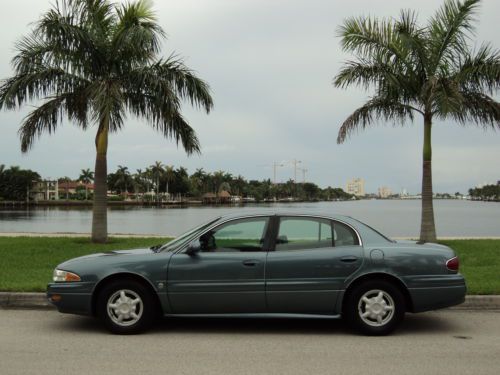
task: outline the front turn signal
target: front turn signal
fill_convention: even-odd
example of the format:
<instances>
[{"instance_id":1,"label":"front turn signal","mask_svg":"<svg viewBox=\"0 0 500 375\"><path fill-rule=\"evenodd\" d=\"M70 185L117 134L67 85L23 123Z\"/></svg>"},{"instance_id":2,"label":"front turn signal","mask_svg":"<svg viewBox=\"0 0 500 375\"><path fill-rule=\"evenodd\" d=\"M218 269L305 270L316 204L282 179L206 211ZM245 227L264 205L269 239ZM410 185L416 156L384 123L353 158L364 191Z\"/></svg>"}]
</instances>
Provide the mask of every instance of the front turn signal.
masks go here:
<instances>
[{"instance_id":1,"label":"front turn signal","mask_svg":"<svg viewBox=\"0 0 500 375\"><path fill-rule=\"evenodd\" d=\"M55 269L53 273L53 281L56 282L76 282L81 281L81 280L80 276L74 273L62 270L56 269Z\"/></svg>"}]
</instances>

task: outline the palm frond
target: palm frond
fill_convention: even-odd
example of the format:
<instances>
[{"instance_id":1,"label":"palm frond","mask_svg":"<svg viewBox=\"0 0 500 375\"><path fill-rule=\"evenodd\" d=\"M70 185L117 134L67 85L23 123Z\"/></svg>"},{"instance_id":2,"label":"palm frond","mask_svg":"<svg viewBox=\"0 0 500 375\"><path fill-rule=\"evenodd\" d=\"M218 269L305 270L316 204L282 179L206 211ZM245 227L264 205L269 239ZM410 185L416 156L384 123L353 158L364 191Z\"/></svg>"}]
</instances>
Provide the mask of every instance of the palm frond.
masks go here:
<instances>
[{"instance_id":1,"label":"palm frond","mask_svg":"<svg viewBox=\"0 0 500 375\"><path fill-rule=\"evenodd\" d=\"M22 152L26 152L31 148L36 137L40 137L42 133L46 132L50 134L56 130L58 124L63 117L64 111L63 104L65 100L65 96L58 96L49 100L37 108L26 116L20 128L19 133L21 140L21 148Z\"/></svg>"},{"instance_id":2,"label":"palm frond","mask_svg":"<svg viewBox=\"0 0 500 375\"><path fill-rule=\"evenodd\" d=\"M464 88L470 91L484 91L490 95L500 88L500 51L493 49L490 44L484 42L475 53L468 52L456 59L457 71L453 78Z\"/></svg>"},{"instance_id":3,"label":"palm frond","mask_svg":"<svg viewBox=\"0 0 500 375\"><path fill-rule=\"evenodd\" d=\"M88 85L89 81L77 75L69 73L58 67L39 65L31 67L30 71L21 73L14 76L3 81L0 87L0 109L4 106L7 108L15 108L30 100L39 99L48 96L56 95L60 93L76 91Z\"/></svg>"},{"instance_id":4,"label":"palm frond","mask_svg":"<svg viewBox=\"0 0 500 375\"><path fill-rule=\"evenodd\" d=\"M463 100L461 108L455 112L451 113L451 116L461 124L466 125L471 123L484 128L496 129L500 130L500 103L497 102L489 96L479 92L462 91L461 93Z\"/></svg>"},{"instance_id":5,"label":"palm frond","mask_svg":"<svg viewBox=\"0 0 500 375\"><path fill-rule=\"evenodd\" d=\"M428 27L429 31L430 55L432 62L430 75L434 74L440 65L447 65L451 63L456 55L455 51L462 53L467 50L468 40L469 35L474 32L474 18L479 5L480 0L467 0L463 1L457 0L446 0L441 7L431 19Z\"/></svg>"},{"instance_id":6,"label":"palm frond","mask_svg":"<svg viewBox=\"0 0 500 375\"><path fill-rule=\"evenodd\" d=\"M369 100L361 107L352 113L344 122L340 128L338 133L337 142L339 144L343 143L349 135L358 130L363 129L379 120L383 120L392 122L395 124L399 123L403 124L406 119L413 121L413 108L409 106L384 98L376 97Z\"/></svg>"},{"instance_id":7,"label":"palm frond","mask_svg":"<svg viewBox=\"0 0 500 375\"><path fill-rule=\"evenodd\" d=\"M341 44L344 51L352 52L364 58L369 59L375 56L384 56L385 61L391 61L395 64L403 64L411 71L412 65L407 60L408 54L401 41L398 29L398 24L390 20L379 20L375 18L367 17L360 17L358 18L348 18L338 30L338 34L341 38Z\"/></svg>"},{"instance_id":8,"label":"palm frond","mask_svg":"<svg viewBox=\"0 0 500 375\"><path fill-rule=\"evenodd\" d=\"M373 84L377 84L381 80L393 76L393 73L388 65L381 63L371 64L364 61L347 61L336 76L333 81L334 86L342 88L353 85L362 87L366 89Z\"/></svg>"},{"instance_id":9,"label":"palm frond","mask_svg":"<svg viewBox=\"0 0 500 375\"><path fill-rule=\"evenodd\" d=\"M35 138L39 137L45 132L52 134L56 129L58 125L65 117L72 121L85 130L88 125L88 104L86 90L84 88L73 92L61 93L56 96L47 98L45 102L27 115L24 119L19 131L22 152L27 152L33 145Z\"/></svg>"},{"instance_id":10,"label":"palm frond","mask_svg":"<svg viewBox=\"0 0 500 375\"><path fill-rule=\"evenodd\" d=\"M199 107L203 107L208 114L213 106L213 101L210 92L210 87L206 82L197 77L195 73L191 69L187 68L183 61L172 55L166 60L158 63L158 72L160 76L165 78L172 86L181 99L186 99L193 105Z\"/></svg>"},{"instance_id":11,"label":"palm frond","mask_svg":"<svg viewBox=\"0 0 500 375\"><path fill-rule=\"evenodd\" d=\"M456 81L446 78L436 79L436 82L432 89L432 93L430 95L431 110L433 114L438 115L441 119L445 119L450 114L459 111L463 104L464 98Z\"/></svg>"},{"instance_id":12,"label":"palm frond","mask_svg":"<svg viewBox=\"0 0 500 375\"><path fill-rule=\"evenodd\" d=\"M179 60L172 56L166 60L160 60L153 64L135 69L127 73L127 78L123 80L127 85L130 84L138 90L144 90L152 95L158 95L159 101L177 98L183 99L188 101L193 105L199 107L203 107L208 114L213 106L213 102L208 84L199 78Z\"/></svg>"},{"instance_id":13,"label":"palm frond","mask_svg":"<svg viewBox=\"0 0 500 375\"><path fill-rule=\"evenodd\" d=\"M411 60L415 66L414 65L414 70L422 81L426 79L428 74L426 68L428 65L428 50L426 40L426 29L419 26L417 22L417 13L410 10L401 10L399 19L395 25L398 35L405 50L410 54Z\"/></svg>"},{"instance_id":14,"label":"palm frond","mask_svg":"<svg viewBox=\"0 0 500 375\"><path fill-rule=\"evenodd\" d=\"M149 61L159 52L161 45L161 41L166 35L164 31L157 22L155 13L152 9L152 3L147 0L140 0L133 3L124 4L117 8L118 21L114 30L111 43L112 53L117 54L131 60L138 59L141 61Z\"/></svg>"}]
</instances>

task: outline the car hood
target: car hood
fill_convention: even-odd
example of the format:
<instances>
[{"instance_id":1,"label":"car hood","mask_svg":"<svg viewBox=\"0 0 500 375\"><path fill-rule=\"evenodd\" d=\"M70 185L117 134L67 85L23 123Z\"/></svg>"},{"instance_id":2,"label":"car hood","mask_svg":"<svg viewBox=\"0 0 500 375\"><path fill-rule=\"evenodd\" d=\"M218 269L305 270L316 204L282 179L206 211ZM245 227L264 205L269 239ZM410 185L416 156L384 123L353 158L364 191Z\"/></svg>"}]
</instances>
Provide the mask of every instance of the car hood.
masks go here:
<instances>
[{"instance_id":1,"label":"car hood","mask_svg":"<svg viewBox=\"0 0 500 375\"><path fill-rule=\"evenodd\" d=\"M139 248L141 249L119 250L115 250L106 252L91 254L71 259L61 264L65 264L64 265L72 263L76 261L99 258L100 257L120 256L129 255L135 255L150 254L154 252L149 248Z\"/></svg>"}]
</instances>

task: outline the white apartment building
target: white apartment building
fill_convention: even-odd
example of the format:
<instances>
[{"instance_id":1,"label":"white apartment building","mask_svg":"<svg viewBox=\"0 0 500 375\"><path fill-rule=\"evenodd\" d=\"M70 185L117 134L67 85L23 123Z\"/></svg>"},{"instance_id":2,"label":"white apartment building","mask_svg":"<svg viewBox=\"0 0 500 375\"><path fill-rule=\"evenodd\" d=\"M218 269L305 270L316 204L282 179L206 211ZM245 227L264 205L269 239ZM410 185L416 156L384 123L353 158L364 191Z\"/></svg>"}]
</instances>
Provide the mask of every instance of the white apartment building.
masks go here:
<instances>
[{"instance_id":1,"label":"white apartment building","mask_svg":"<svg viewBox=\"0 0 500 375\"><path fill-rule=\"evenodd\" d=\"M360 178L353 178L347 182L345 191L350 194L352 194L356 196L364 196L365 194L365 183L364 179Z\"/></svg>"},{"instance_id":2,"label":"white apartment building","mask_svg":"<svg viewBox=\"0 0 500 375\"><path fill-rule=\"evenodd\" d=\"M389 187L385 186L383 186L378 188L378 194L380 198L387 198L392 195L392 191Z\"/></svg>"}]
</instances>

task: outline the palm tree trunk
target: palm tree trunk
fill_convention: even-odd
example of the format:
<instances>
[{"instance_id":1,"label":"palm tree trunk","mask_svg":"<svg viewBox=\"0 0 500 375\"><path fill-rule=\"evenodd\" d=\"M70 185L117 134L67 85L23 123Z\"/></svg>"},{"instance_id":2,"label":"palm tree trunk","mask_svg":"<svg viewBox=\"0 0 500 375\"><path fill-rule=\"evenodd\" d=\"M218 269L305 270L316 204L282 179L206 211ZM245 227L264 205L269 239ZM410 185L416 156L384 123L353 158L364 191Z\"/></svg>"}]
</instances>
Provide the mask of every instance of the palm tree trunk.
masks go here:
<instances>
[{"instance_id":1,"label":"palm tree trunk","mask_svg":"<svg viewBox=\"0 0 500 375\"><path fill-rule=\"evenodd\" d=\"M432 114L424 114L424 134L423 157L422 191L421 229L419 243L430 242L436 242L436 232L434 219L433 202L432 177L432 152L431 141L432 119Z\"/></svg>"},{"instance_id":2,"label":"palm tree trunk","mask_svg":"<svg viewBox=\"0 0 500 375\"><path fill-rule=\"evenodd\" d=\"M95 166L94 189L93 215L92 226L92 242L97 243L105 243L107 240L107 158L108 136L108 121L106 118L100 125L96 138L96 161Z\"/></svg>"}]
</instances>

